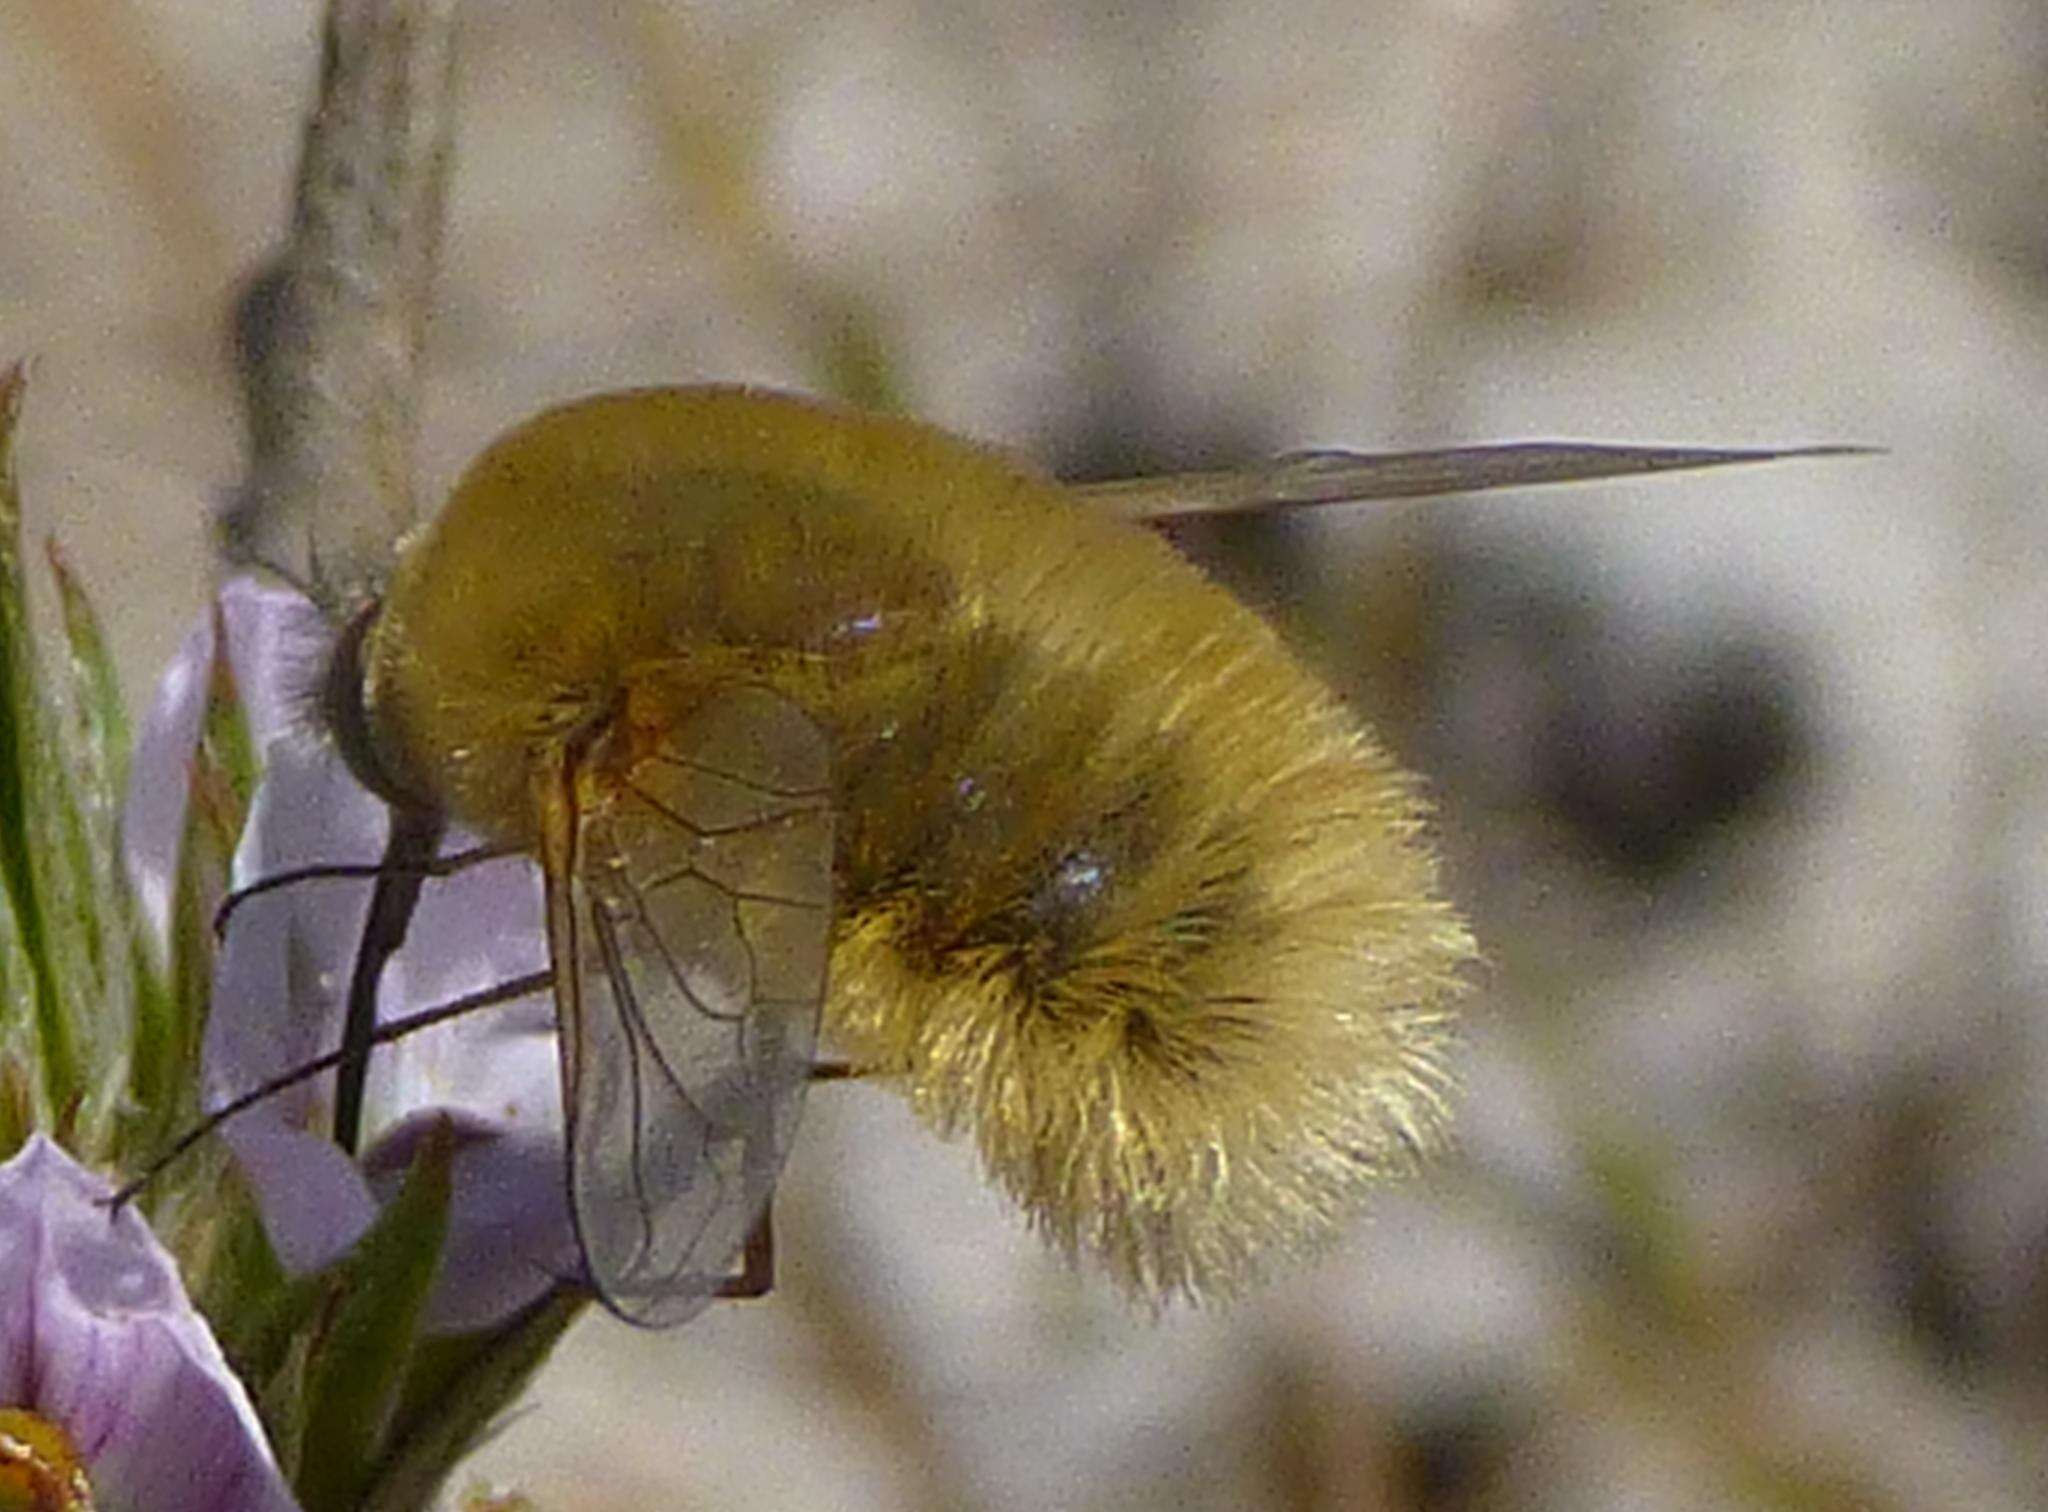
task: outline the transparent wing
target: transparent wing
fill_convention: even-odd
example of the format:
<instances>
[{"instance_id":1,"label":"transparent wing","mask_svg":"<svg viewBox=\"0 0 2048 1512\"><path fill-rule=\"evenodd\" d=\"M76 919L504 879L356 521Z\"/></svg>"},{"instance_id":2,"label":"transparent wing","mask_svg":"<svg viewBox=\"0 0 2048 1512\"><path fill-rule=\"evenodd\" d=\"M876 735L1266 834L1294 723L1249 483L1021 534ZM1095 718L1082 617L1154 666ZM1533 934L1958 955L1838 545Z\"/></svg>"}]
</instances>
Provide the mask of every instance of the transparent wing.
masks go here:
<instances>
[{"instance_id":1,"label":"transparent wing","mask_svg":"<svg viewBox=\"0 0 2048 1512\"><path fill-rule=\"evenodd\" d=\"M732 1271L750 1229L763 1212L792 1140L813 1054L829 951L833 835L827 740L808 716L769 690L742 686L722 693L664 738L614 787L586 794L568 840L567 866L548 865L557 1002L562 1024L571 1204L591 1282L608 1308L635 1324L668 1327L697 1313ZM576 793L575 773L564 770L562 792Z\"/></svg>"},{"instance_id":2,"label":"transparent wing","mask_svg":"<svg viewBox=\"0 0 2048 1512\"><path fill-rule=\"evenodd\" d=\"M1763 450L1741 450L1628 446L1546 441L1398 453L1372 453L1332 450L1291 453L1254 467L1069 486L1084 498L1120 516L1137 520L1420 497L1815 457L1870 454L1869 447L1832 446Z\"/></svg>"}]
</instances>

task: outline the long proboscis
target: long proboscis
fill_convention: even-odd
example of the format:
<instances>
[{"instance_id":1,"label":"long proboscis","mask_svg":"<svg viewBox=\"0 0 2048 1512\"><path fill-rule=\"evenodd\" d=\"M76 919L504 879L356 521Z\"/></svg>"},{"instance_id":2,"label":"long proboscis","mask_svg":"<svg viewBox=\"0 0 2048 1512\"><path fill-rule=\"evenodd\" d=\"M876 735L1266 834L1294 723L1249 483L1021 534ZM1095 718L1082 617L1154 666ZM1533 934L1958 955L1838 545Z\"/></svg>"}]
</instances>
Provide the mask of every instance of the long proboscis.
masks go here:
<instances>
[{"instance_id":1,"label":"long proboscis","mask_svg":"<svg viewBox=\"0 0 2048 1512\"><path fill-rule=\"evenodd\" d=\"M1425 451L1375 453L1337 450L1289 453L1262 466L1069 485L1077 494L1115 514L1137 521L1425 497L1805 459L1875 455L1880 449L1848 444L1768 449L1721 449L1533 441Z\"/></svg>"}]
</instances>

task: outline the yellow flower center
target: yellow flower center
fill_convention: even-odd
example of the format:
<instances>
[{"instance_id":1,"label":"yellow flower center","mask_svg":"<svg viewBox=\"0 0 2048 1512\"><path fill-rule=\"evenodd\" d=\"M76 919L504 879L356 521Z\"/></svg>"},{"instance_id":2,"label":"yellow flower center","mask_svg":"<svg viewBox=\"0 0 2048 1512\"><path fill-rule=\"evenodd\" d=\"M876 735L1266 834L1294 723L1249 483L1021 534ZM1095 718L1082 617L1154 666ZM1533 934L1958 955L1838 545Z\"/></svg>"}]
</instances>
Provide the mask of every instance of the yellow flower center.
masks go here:
<instances>
[{"instance_id":1,"label":"yellow flower center","mask_svg":"<svg viewBox=\"0 0 2048 1512\"><path fill-rule=\"evenodd\" d=\"M93 1512L94 1504L84 1465L66 1434L55 1424L25 1409L0 1408L0 1512Z\"/></svg>"}]
</instances>

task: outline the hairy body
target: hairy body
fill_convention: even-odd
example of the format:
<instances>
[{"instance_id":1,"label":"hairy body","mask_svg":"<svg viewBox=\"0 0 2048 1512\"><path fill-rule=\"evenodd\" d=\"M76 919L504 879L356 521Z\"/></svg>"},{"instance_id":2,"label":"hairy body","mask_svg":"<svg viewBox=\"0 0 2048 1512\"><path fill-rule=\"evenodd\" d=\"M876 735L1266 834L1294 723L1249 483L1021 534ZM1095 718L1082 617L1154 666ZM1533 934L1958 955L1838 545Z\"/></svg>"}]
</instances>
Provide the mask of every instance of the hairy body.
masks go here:
<instances>
[{"instance_id":1,"label":"hairy body","mask_svg":"<svg viewBox=\"0 0 2048 1512\"><path fill-rule=\"evenodd\" d=\"M1439 893L1419 800L1364 727L1252 614L1141 528L1111 519L1005 457L930 428L768 394L710 387L601 396L541 415L487 449L403 560L358 655L368 775L388 794L444 809L497 841L546 852L550 785L569 772L567 807L586 820L618 802L678 730L740 689L766 689L814 722L829 753L831 912L823 1030L843 1054L900 1086L934 1127L972 1133L991 1172L1064 1250L1096 1257L1128 1288L1151 1297L1231 1293L1263 1272L1266 1258L1325 1240L1378 1177L1406 1169L1442 1127L1447 1010L1472 942ZM719 738L749 771L775 768L742 727Z\"/></svg>"}]
</instances>

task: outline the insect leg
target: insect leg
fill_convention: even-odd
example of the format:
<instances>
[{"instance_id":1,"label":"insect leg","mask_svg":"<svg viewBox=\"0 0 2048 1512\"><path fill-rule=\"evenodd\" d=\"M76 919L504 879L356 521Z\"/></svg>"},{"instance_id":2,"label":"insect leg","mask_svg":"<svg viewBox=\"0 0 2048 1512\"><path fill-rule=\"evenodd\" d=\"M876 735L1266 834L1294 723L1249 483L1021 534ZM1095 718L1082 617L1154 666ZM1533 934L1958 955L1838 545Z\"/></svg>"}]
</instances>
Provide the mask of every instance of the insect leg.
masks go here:
<instances>
[{"instance_id":1,"label":"insect leg","mask_svg":"<svg viewBox=\"0 0 2048 1512\"><path fill-rule=\"evenodd\" d=\"M712 1295L722 1300L749 1300L762 1298L772 1291L775 1277L773 1230L773 1205L764 1208L748 1234L742 1254L742 1267L739 1273L723 1280ZM865 1072L844 1061L814 1062L808 1075L812 1081L850 1080L864 1076Z\"/></svg>"},{"instance_id":2,"label":"insect leg","mask_svg":"<svg viewBox=\"0 0 2048 1512\"><path fill-rule=\"evenodd\" d=\"M742 1267L739 1273L722 1280L712 1295L721 1300L753 1300L766 1296L773 1288L775 1275L772 1210L770 1206L764 1208L749 1231L742 1254Z\"/></svg>"},{"instance_id":3,"label":"insect leg","mask_svg":"<svg viewBox=\"0 0 2048 1512\"><path fill-rule=\"evenodd\" d=\"M216 938L224 937L230 920L243 904L253 898L275 890L313 880L376 878L393 869L387 861L369 863L308 865L279 872L228 894L216 910L213 927ZM420 875L430 878L452 876L474 864L515 853L508 848L481 845L430 859L418 868Z\"/></svg>"},{"instance_id":4,"label":"insect leg","mask_svg":"<svg viewBox=\"0 0 2048 1512\"><path fill-rule=\"evenodd\" d=\"M272 1078L220 1105L150 1162L146 1168L105 1201L114 1212L133 1200L162 1170L229 1119L272 1096L328 1070L342 1065L352 1052L346 1047L314 1058ZM375 1027L371 1044L384 1044L484 1007L510 1002L548 990L553 981L552 972L540 972L518 977Z\"/></svg>"}]
</instances>

